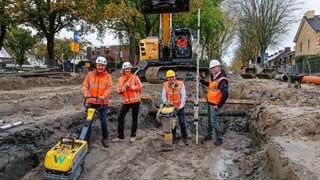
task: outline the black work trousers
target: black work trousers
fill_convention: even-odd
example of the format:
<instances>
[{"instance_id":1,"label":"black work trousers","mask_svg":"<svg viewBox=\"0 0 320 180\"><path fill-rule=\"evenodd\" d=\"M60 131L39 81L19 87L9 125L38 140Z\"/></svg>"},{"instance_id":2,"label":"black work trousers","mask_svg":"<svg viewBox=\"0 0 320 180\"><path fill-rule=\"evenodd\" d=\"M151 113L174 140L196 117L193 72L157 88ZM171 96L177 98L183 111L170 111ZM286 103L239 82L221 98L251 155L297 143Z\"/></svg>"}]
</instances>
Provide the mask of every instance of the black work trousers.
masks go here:
<instances>
[{"instance_id":1,"label":"black work trousers","mask_svg":"<svg viewBox=\"0 0 320 180\"><path fill-rule=\"evenodd\" d=\"M135 137L136 135L137 128L138 124L138 115L140 104L140 102L136 102L138 103L126 104L124 104L122 105L118 119L118 138L123 139L124 139L124 128L125 122L124 120L127 113L130 109L131 107L132 113L132 122L131 133L130 137Z\"/></svg>"}]
</instances>

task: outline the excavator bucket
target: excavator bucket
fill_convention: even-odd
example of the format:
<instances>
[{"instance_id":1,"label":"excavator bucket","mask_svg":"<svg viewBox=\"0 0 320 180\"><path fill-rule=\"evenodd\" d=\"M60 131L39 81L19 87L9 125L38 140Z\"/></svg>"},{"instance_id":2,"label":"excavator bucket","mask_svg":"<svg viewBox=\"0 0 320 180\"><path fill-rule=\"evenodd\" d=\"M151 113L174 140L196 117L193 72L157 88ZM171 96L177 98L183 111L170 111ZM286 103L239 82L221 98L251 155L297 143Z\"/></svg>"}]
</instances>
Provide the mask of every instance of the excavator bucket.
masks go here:
<instances>
[{"instance_id":1,"label":"excavator bucket","mask_svg":"<svg viewBox=\"0 0 320 180\"><path fill-rule=\"evenodd\" d=\"M244 73L240 74L243 79L252 79L256 77L255 75L256 73L256 68L254 67L248 67L244 69Z\"/></svg>"},{"instance_id":2,"label":"excavator bucket","mask_svg":"<svg viewBox=\"0 0 320 180\"><path fill-rule=\"evenodd\" d=\"M275 77L277 73L276 68L264 68L260 73L256 74L256 78L257 77L260 79L271 79Z\"/></svg>"},{"instance_id":3,"label":"excavator bucket","mask_svg":"<svg viewBox=\"0 0 320 180\"><path fill-rule=\"evenodd\" d=\"M189 0L143 0L141 1L142 13L145 14L154 14L169 13L188 12L189 10Z\"/></svg>"}]
</instances>

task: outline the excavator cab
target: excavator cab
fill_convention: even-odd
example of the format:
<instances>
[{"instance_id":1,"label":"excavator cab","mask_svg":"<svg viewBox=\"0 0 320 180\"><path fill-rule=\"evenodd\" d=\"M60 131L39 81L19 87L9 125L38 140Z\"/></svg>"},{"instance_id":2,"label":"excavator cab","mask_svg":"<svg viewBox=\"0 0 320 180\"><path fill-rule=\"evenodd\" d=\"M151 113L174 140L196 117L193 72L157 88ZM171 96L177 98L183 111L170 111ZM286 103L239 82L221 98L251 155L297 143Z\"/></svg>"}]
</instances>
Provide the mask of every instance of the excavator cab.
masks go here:
<instances>
[{"instance_id":1,"label":"excavator cab","mask_svg":"<svg viewBox=\"0 0 320 180\"><path fill-rule=\"evenodd\" d=\"M141 0L142 14L160 14L160 22L159 37L148 37L139 41L140 57L140 61L144 61L148 64L146 69L140 71L139 76L140 79L145 80L151 83L159 83L165 81L165 72L170 69L177 72L177 79L186 80L196 80L197 68L191 62L196 59L196 48L193 47L193 41L195 38L195 34L191 28L172 28L172 13L187 12L189 11L189 0ZM179 37L185 36L187 41L187 49L183 56L177 54L177 42ZM208 68L198 68L203 77L207 77L209 74Z\"/></svg>"},{"instance_id":2,"label":"excavator cab","mask_svg":"<svg viewBox=\"0 0 320 180\"><path fill-rule=\"evenodd\" d=\"M175 47L173 51L174 51L174 58L173 62L191 62L193 58L194 59L197 57L192 57L193 53L195 56L195 53L197 52L191 53L197 49L194 47L193 46L194 43L193 42L195 38L194 35L195 34L193 30L190 28L178 28L174 30L174 42L173 42L175 46L173 47ZM185 54L182 55L178 53L178 49L177 44L178 40L183 37L184 36L187 42L187 46ZM181 60L177 59L175 58L182 58Z\"/></svg>"},{"instance_id":3,"label":"excavator cab","mask_svg":"<svg viewBox=\"0 0 320 180\"><path fill-rule=\"evenodd\" d=\"M189 0L142 0L141 4L142 6L142 13L145 14L155 14L168 13L187 12L189 11Z\"/></svg>"}]
</instances>

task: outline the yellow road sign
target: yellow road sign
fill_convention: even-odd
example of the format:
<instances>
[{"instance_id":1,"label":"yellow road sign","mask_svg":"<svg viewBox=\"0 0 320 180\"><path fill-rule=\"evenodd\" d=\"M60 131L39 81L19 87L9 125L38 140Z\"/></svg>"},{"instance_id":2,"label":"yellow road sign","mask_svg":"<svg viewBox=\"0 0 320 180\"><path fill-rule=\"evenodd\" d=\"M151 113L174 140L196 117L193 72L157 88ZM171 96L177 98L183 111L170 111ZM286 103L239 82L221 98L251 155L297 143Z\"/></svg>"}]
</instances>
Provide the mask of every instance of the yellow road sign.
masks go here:
<instances>
[{"instance_id":1,"label":"yellow road sign","mask_svg":"<svg viewBox=\"0 0 320 180\"><path fill-rule=\"evenodd\" d=\"M79 43L71 42L71 51L74 52L79 52L80 50L80 44Z\"/></svg>"}]
</instances>

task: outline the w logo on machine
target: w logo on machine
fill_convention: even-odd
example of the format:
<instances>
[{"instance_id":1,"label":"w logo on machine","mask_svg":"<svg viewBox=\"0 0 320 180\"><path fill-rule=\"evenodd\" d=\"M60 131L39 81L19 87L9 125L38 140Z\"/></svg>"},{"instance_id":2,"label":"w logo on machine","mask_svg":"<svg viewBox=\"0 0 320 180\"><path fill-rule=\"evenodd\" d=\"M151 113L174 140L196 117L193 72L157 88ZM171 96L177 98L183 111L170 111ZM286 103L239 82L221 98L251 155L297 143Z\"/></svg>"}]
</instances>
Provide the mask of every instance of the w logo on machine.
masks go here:
<instances>
[{"instance_id":1,"label":"w logo on machine","mask_svg":"<svg viewBox=\"0 0 320 180\"><path fill-rule=\"evenodd\" d=\"M55 154L54 157L55 163L59 163L58 162L61 164L65 161L66 157L67 156L58 156L58 158Z\"/></svg>"}]
</instances>

